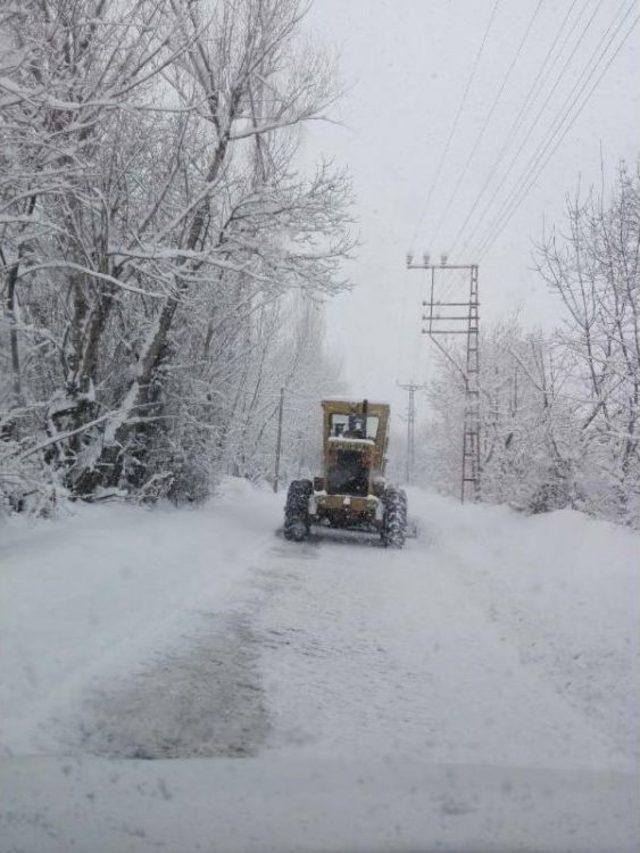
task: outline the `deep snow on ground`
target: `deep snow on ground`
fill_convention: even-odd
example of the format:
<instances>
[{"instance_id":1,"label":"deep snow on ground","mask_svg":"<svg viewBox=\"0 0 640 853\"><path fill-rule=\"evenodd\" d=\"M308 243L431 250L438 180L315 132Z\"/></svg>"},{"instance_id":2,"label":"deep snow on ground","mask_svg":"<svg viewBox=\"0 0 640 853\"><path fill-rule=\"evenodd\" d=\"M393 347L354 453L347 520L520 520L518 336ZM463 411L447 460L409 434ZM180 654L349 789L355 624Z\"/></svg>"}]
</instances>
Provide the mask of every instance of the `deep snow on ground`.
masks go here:
<instances>
[{"instance_id":1,"label":"deep snow on ground","mask_svg":"<svg viewBox=\"0 0 640 853\"><path fill-rule=\"evenodd\" d=\"M421 533L401 551L383 550L374 539L324 533L299 546L276 537L283 498L230 479L217 498L201 510L146 510L112 506L85 508L54 523L13 521L1 528L2 776L8 790L0 825L5 850L123 849L216 850L636 849L635 780L638 758L637 680L640 540L636 534L568 511L526 519L500 507L466 506L415 490L410 499Z\"/></svg>"}]
</instances>

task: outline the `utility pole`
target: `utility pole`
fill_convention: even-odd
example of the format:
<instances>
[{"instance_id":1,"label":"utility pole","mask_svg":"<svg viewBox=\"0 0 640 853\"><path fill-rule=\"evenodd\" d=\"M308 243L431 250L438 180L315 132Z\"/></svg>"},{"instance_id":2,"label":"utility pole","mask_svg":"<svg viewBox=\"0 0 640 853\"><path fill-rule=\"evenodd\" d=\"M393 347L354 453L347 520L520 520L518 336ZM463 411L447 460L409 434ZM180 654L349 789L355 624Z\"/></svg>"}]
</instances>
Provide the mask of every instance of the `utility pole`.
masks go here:
<instances>
[{"instance_id":1,"label":"utility pole","mask_svg":"<svg viewBox=\"0 0 640 853\"><path fill-rule=\"evenodd\" d=\"M446 255L442 255L440 263L431 263L428 254L423 255L422 262L414 262L413 255L407 254L407 268L424 270L430 273L430 284L429 299L421 304L426 310L422 318L427 325L421 330L455 366L462 374L465 390L465 403L463 425L461 488L461 502L464 503L470 492L474 502L479 501L481 493L480 408L479 313L478 282L478 264L450 265ZM468 275L468 298L449 301L437 299L441 279L451 272L462 271ZM466 352L465 367L461 366L437 338L450 335L466 335Z\"/></svg>"},{"instance_id":2,"label":"utility pole","mask_svg":"<svg viewBox=\"0 0 640 853\"><path fill-rule=\"evenodd\" d=\"M283 417L284 409L284 395L285 391L284 387L281 386L278 410L278 420L276 444L275 459L275 465L273 489L274 493L278 493L281 453Z\"/></svg>"},{"instance_id":3,"label":"utility pole","mask_svg":"<svg viewBox=\"0 0 640 853\"><path fill-rule=\"evenodd\" d=\"M400 388L408 392L407 421L407 436L405 478L406 484L411 484L412 480L412 475L415 468L415 392L418 390L424 390L427 386L417 384L412 381L406 384L397 383Z\"/></svg>"}]
</instances>

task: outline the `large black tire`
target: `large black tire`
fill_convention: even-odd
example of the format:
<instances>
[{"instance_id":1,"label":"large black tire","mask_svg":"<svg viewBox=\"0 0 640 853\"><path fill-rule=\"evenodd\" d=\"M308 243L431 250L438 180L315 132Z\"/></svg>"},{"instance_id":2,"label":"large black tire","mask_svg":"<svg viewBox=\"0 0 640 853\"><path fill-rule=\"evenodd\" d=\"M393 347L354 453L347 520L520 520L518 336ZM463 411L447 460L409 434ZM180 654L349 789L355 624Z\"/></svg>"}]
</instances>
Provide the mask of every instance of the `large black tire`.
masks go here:
<instances>
[{"instance_id":1,"label":"large black tire","mask_svg":"<svg viewBox=\"0 0 640 853\"><path fill-rule=\"evenodd\" d=\"M405 529L407 525L408 505L408 501L407 496L405 491L400 489L398 493L403 516Z\"/></svg>"},{"instance_id":2,"label":"large black tire","mask_svg":"<svg viewBox=\"0 0 640 853\"><path fill-rule=\"evenodd\" d=\"M393 487L386 487L383 496L384 512L381 536L383 544L387 547L402 548L405 543L407 520L407 500L404 492Z\"/></svg>"},{"instance_id":3,"label":"large black tire","mask_svg":"<svg viewBox=\"0 0 640 853\"><path fill-rule=\"evenodd\" d=\"M296 541L302 541L309 536L309 526L308 503L313 490L312 482L308 480L301 480L291 482L288 490L285 508L284 537L289 540Z\"/></svg>"}]
</instances>

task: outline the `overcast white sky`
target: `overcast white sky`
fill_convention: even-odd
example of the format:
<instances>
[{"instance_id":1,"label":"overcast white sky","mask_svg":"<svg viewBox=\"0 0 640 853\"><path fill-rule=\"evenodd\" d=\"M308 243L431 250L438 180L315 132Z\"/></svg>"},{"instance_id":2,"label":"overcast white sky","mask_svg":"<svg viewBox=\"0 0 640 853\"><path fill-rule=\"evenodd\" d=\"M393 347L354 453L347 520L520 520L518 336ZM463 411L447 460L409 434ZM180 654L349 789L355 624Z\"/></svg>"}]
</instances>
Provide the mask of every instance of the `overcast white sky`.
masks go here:
<instances>
[{"instance_id":1,"label":"overcast white sky","mask_svg":"<svg viewBox=\"0 0 640 853\"><path fill-rule=\"evenodd\" d=\"M478 235L488 226L539 145L550 138L555 119L585 68L591 68L618 24L625 19L598 68L603 68L640 13L636 0L500 0L446 159L426 210L425 204L496 0L314 0L308 26L340 52L340 76L348 92L334 112L345 126L314 125L307 138L313 153L329 155L350 168L357 198L355 211L361 245L347 271L356 289L334 300L328 308L330 346L343 354L345 379L354 395L368 394L403 406L405 397L394 390L396 380L423 379L434 356L430 343L419 335L422 273L405 271L405 251L429 249L433 257L449 249L484 183L489 181L476 213L481 212L519 147L524 145L506 184L481 219ZM637 25L534 186L479 265L482 318L490 319L522 305L525 323L551 325L557 315L557 304L530 271L532 240L540 236L543 221L561 221L565 194L600 181L600 151L602 147L608 181L612 180L618 159L636 162L640 124L640 29ZM559 31L556 49L547 62L518 134L508 133ZM448 202L505 78L506 84L445 219L435 235ZM477 261L476 237L467 251L450 255L450 263ZM507 72L530 23L529 33L508 78ZM505 142L512 140L496 170L492 169ZM558 85L542 113L543 103L558 78Z\"/></svg>"}]
</instances>

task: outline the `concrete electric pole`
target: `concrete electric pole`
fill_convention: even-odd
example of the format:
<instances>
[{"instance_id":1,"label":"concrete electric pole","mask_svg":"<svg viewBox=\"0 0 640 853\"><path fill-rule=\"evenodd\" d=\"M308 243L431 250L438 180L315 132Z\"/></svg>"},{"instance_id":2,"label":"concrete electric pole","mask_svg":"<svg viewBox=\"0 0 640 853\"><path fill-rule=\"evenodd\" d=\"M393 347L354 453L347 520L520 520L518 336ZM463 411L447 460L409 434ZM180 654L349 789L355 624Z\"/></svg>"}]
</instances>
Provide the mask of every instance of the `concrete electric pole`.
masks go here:
<instances>
[{"instance_id":1,"label":"concrete electric pole","mask_svg":"<svg viewBox=\"0 0 640 853\"><path fill-rule=\"evenodd\" d=\"M398 387L408 392L407 418L407 438L405 468L405 480L406 484L411 484L415 465L415 392L418 390L425 390L427 386L418 384L411 382L406 384L398 383Z\"/></svg>"},{"instance_id":2,"label":"concrete electric pole","mask_svg":"<svg viewBox=\"0 0 640 853\"><path fill-rule=\"evenodd\" d=\"M284 387L281 387L278 409L278 419L276 443L274 479L273 488L274 493L278 492L280 468L282 437L283 418L284 408L284 397L285 391Z\"/></svg>"}]
</instances>

